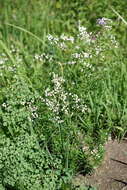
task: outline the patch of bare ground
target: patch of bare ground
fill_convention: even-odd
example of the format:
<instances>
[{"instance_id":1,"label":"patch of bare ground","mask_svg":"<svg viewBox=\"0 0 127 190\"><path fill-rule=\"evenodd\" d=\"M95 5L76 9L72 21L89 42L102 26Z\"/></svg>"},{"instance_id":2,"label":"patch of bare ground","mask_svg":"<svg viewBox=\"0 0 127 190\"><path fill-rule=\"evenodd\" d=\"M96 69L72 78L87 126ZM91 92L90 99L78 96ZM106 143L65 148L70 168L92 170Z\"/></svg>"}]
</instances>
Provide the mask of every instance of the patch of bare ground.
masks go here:
<instances>
[{"instance_id":1,"label":"patch of bare ground","mask_svg":"<svg viewBox=\"0 0 127 190\"><path fill-rule=\"evenodd\" d=\"M98 167L93 174L85 176L79 175L75 177L75 184L79 185L84 184L84 185L87 184L93 186L97 188L97 190L127 190L127 140L125 139L119 143L115 140L113 141L109 141L105 146L105 150L106 150L103 162L102 162L101 166Z\"/></svg>"}]
</instances>

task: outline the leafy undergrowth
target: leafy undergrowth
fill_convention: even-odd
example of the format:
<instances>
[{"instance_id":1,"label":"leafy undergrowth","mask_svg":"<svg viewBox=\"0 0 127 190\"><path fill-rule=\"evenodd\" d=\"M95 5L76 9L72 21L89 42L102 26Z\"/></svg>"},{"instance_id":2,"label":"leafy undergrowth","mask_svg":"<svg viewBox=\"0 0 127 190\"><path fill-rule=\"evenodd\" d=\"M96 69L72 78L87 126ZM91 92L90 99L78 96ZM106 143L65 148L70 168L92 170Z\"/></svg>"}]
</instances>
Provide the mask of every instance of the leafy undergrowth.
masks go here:
<instances>
[{"instance_id":1,"label":"leafy undergrowth","mask_svg":"<svg viewBox=\"0 0 127 190\"><path fill-rule=\"evenodd\" d=\"M21 33L20 40L12 40L8 41L0 40L1 49L0 50L0 105L0 177L1 189L22 190L64 190L72 189L66 184L71 184L72 177L78 172L84 174L91 172L102 160L104 151L103 146L110 135L115 136L120 139L126 134L127 130L127 90L126 59L123 55L122 49L115 37L112 27L115 23L111 20L106 18L97 19L97 32L88 32L86 28L79 21L75 29L76 32L72 35L62 32L58 35L48 33L44 35L42 39L25 29L10 25L15 31ZM81 189L92 189L92 187L78 187Z\"/></svg>"}]
</instances>

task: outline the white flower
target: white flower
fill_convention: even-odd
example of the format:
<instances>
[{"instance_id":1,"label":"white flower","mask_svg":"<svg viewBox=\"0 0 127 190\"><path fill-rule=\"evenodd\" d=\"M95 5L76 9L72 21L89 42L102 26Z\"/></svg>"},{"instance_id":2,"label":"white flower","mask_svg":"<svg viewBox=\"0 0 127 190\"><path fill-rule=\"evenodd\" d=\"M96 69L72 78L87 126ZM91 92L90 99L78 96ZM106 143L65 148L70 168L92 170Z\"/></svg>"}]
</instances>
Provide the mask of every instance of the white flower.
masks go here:
<instances>
[{"instance_id":1,"label":"white flower","mask_svg":"<svg viewBox=\"0 0 127 190\"><path fill-rule=\"evenodd\" d=\"M92 42L91 37L92 33L88 33L86 27L80 25L80 21L79 23L79 27L78 25L79 32L78 37L85 42L89 44L90 44L91 40Z\"/></svg>"},{"instance_id":2,"label":"white flower","mask_svg":"<svg viewBox=\"0 0 127 190\"><path fill-rule=\"evenodd\" d=\"M63 33L60 37L60 39L64 40L65 41L71 41L69 42L74 43L74 37L70 36L69 37L64 35Z\"/></svg>"}]
</instances>

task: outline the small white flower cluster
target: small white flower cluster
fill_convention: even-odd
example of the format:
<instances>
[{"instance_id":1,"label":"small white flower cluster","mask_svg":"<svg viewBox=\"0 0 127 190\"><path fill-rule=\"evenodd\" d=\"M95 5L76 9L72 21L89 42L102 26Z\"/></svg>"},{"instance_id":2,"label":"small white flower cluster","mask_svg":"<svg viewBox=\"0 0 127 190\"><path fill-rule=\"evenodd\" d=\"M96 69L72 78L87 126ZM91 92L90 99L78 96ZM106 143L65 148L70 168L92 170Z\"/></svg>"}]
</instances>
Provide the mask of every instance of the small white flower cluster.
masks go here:
<instances>
[{"instance_id":1,"label":"small white flower cluster","mask_svg":"<svg viewBox=\"0 0 127 190\"><path fill-rule=\"evenodd\" d=\"M65 59L67 55L67 57L66 61L63 62L64 65L69 65L82 64L82 72L85 72L85 69L88 68L92 71L96 70L95 69L94 65L90 63L91 61L90 59L97 57L98 58L102 61L104 61L106 57L108 50L110 50L118 47L118 43L113 35L105 30L106 32L106 34L103 30L103 33L99 32L96 34L91 33L93 32L87 32L87 29L83 26L82 26L80 21L79 20L78 28L78 32L77 36L73 37L74 36L67 36L64 34L58 37L54 37L54 36L49 34L47 37L51 44L53 44L57 46L57 48L64 50L65 50L63 53L63 57L65 54ZM97 24L103 26L108 29L111 24L112 24L112 20L107 18L97 19ZM52 61L54 56L54 61L55 59L55 55L51 55L53 56L49 59ZM71 43L73 48L72 50L74 51L71 51L70 46L70 42ZM42 59L41 55L40 57L37 57L37 59ZM45 58L46 60L46 55Z\"/></svg>"},{"instance_id":2,"label":"small white flower cluster","mask_svg":"<svg viewBox=\"0 0 127 190\"><path fill-rule=\"evenodd\" d=\"M1 77L2 76L4 71L6 71L4 70L11 72L16 72L16 67L18 67L10 62L9 63L9 59L5 53L1 53L0 56L0 70L3 71L3 72L0 73Z\"/></svg>"},{"instance_id":3,"label":"small white flower cluster","mask_svg":"<svg viewBox=\"0 0 127 190\"><path fill-rule=\"evenodd\" d=\"M67 43L66 45L67 42L74 43L74 37L70 36L65 36L67 35L63 34L59 37L54 37L53 35L49 34L47 36L48 41L50 41L50 44L55 45L57 45L57 47L63 50L67 49Z\"/></svg>"},{"instance_id":4,"label":"small white flower cluster","mask_svg":"<svg viewBox=\"0 0 127 190\"><path fill-rule=\"evenodd\" d=\"M15 65L11 66L8 66L8 71L12 72L16 72L16 70L17 70Z\"/></svg>"},{"instance_id":5,"label":"small white flower cluster","mask_svg":"<svg viewBox=\"0 0 127 190\"><path fill-rule=\"evenodd\" d=\"M102 49L102 47L98 46L96 46L95 49L95 53L97 56L101 53Z\"/></svg>"},{"instance_id":6,"label":"small white flower cluster","mask_svg":"<svg viewBox=\"0 0 127 190\"><path fill-rule=\"evenodd\" d=\"M45 91L45 99L43 100L46 105L47 105L48 109L54 113L55 117L52 119L54 119L54 123L55 122L61 123L64 122L61 118L61 113L67 115L68 115L68 110L69 112L68 107L69 103L67 99L67 94L64 90L63 86L61 85L64 83L64 79L63 78L58 76L57 74L53 73L53 77L52 82L54 86L53 89L47 88Z\"/></svg>"},{"instance_id":7,"label":"small white flower cluster","mask_svg":"<svg viewBox=\"0 0 127 190\"><path fill-rule=\"evenodd\" d=\"M80 53L73 53L72 55L72 59L74 59L74 61L68 62L65 64L76 64L78 60L78 63L81 63L83 65L82 70L83 72L86 67L90 69L93 69L92 63L91 65L88 61L88 59L91 59L92 57L92 53L89 52L89 53L83 51ZM87 63L86 61L87 59Z\"/></svg>"},{"instance_id":8,"label":"small white flower cluster","mask_svg":"<svg viewBox=\"0 0 127 190\"><path fill-rule=\"evenodd\" d=\"M65 63L64 64L64 65L69 64L67 65L72 65L76 64L76 61L69 61Z\"/></svg>"},{"instance_id":9,"label":"small white flower cluster","mask_svg":"<svg viewBox=\"0 0 127 190\"><path fill-rule=\"evenodd\" d=\"M74 37L70 36L65 36L67 35L63 34L59 37L54 37L53 35L49 34L48 33L47 38L51 43L52 45L52 43L55 44L56 44L61 41L68 41L72 43L74 43Z\"/></svg>"},{"instance_id":10,"label":"small white flower cluster","mask_svg":"<svg viewBox=\"0 0 127 190\"><path fill-rule=\"evenodd\" d=\"M84 66L90 69L94 70L94 67L89 63L84 62Z\"/></svg>"},{"instance_id":11,"label":"small white flower cluster","mask_svg":"<svg viewBox=\"0 0 127 190\"><path fill-rule=\"evenodd\" d=\"M103 150L104 150L104 146L100 144L99 147L95 147L90 153L91 153L91 156L92 154L94 158L100 159L102 155L100 153L100 149Z\"/></svg>"},{"instance_id":12,"label":"small white flower cluster","mask_svg":"<svg viewBox=\"0 0 127 190\"><path fill-rule=\"evenodd\" d=\"M93 58L92 57L92 55L89 50L89 52L85 52L83 51L79 53L76 52L71 55L71 57L72 61L69 61L63 64L73 65L77 63L83 63L83 65L85 65L87 67L92 68L92 65L88 63L87 65L85 61L87 59Z\"/></svg>"},{"instance_id":13,"label":"small white flower cluster","mask_svg":"<svg viewBox=\"0 0 127 190\"><path fill-rule=\"evenodd\" d=\"M5 53L1 53L0 56L0 69L5 68L6 64L6 63L8 60L8 58Z\"/></svg>"},{"instance_id":14,"label":"small white flower cluster","mask_svg":"<svg viewBox=\"0 0 127 190\"><path fill-rule=\"evenodd\" d=\"M72 54L72 57L78 59L92 58L92 55L89 53L81 51L83 52L79 53L76 53Z\"/></svg>"},{"instance_id":15,"label":"small white flower cluster","mask_svg":"<svg viewBox=\"0 0 127 190\"><path fill-rule=\"evenodd\" d=\"M82 112L82 113L89 112L89 110L90 110L86 104L81 106Z\"/></svg>"},{"instance_id":16,"label":"small white flower cluster","mask_svg":"<svg viewBox=\"0 0 127 190\"><path fill-rule=\"evenodd\" d=\"M2 106L3 108L7 108L8 106L8 104L7 103L3 103Z\"/></svg>"},{"instance_id":17,"label":"small white flower cluster","mask_svg":"<svg viewBox=\"0 0 127 190\"><path fill-rule=\"evenodd\" d=\"M81 97L80 99L77 94L68 94L71 95L72 101L73 99L74 105L71 107L75 110L78 110L83 113L85 113L89 111L89 109L87 105L82 103ZM72 115L73 115L73 114L72 113Z\"/></svg>"},{"instance_id":18,"label":"small white flower cluster","mask_svg":"<svg viewBox=\"0 0 127 190\"><path fill-rule=\"evenodd\" d=\"M33 99L31 99L31 101L22 100L20 103L21 105L25 106L30 113L31 116L28 117L29 122L30 121L34 121L32 120L38 118L37 107L35 105L35 100Z\"/></svg>"},{"instance_id":19,"label":"small white flower cluster","mask_svg":"<svg viewBox=\"0 0 127 190\"><path fill-rule=\"evenodd\" d=\"M47 37L47 38L50 42L50 44L55 45L59 48L63 50L68 50L70 47L68 43L69 41L72 45L73 43L73 46L75 50L76 51L71 54L71 51L70 53L70 57L68 61L63 63L63 64L68 65L73 65L77 63L84 63L85 60L89 58L92 58L92 55L90 49L86 52L84 51L80 51L80 49L82 49L76 42L78 38L80 41L82 40L88 43L88 45L91 41L92 43L92 33L89 33L85 30L87 29L79 24L79 32L76 38L75 38L72 36L68 36L64 34L63 34L59 37L54 37L53 35L49 34ZM36 59L43 59L43 56L36 56ZM88 64L89 66L89 68L91 68L90 64ZM66 51L65 52L66 54Z\"/></svg>"},{"instance_id":20,"label":"small white flower cluster","mask_svg":"<svg viewBox=\"0 0 127 190\"><path fill-rule=\"evenodd\" d=\"M87 72L85 72L87 67L87 69L90 69L90 71L94 71L95 69L93 65L89 63L85 62L83 62L83 67L81 68L81 72L83 72L87 74L87 76L91 76L91 74Z\"/></svg>"},{"instance_id":21,"label":"small white flower cluster","mask_svg":"<svg viewBox=\"0 0 127 190\"><path fill-rule=\"evenodd\" d=\"M63 42L59 42L61 43L58 43L58 47L63 50L67 49L67 45Z\"/></svg>"},{"instance_id":22,"label":"small white flower cluster","mask_svg":"<svg viewBox=\"0 0 127 190\"><path fill-rule=\"evenodd\" d=\"M60 36L60 40L61 39L64 41L71 41L69 42L74 43L74 37L70 36L67 36L63 34Z\"/></svg>"},{"instance_id":23,"label":"small white flower cluster","mask_svg":"<svg viewBox=\"0 0 127 190\"><path fill-rule=\"evenodd\" d=\"M84 64L82 65L91 69L92 67L93 66L89 63L86 63L86 59L91 59L92 58L92 54L90 52L88 53L83 51L79 53L77 53L77 52L72 54L71 57L72 61L69 61L63 64L67 65L65 64L71 65L75 65L73 64L79 63Z\"/></svg>"},{"instance_id":24,"label":"small white flower cluster","mask_svg":"<svg viewBox=\"0 0 127 190\"><path fill-rule=\"evenodd\" d=\"M70 36L66 36L65 34L62 34L59 39L59 42L58 47L63 50L66 50L67 48L66 42L74 43L74 37Z\"/></svg>"},{"instance_id":25,"label":"small white flower cluster","mask_svg":"<svg viewBox=\"0 0 127 190\"><path fill-rule=\"evenodd\" d=\"M10 53L17 54L15 53L19 53L19 49L15 47L16 46L12 44L10 48Z\"/></svg>"},{"instance_id":26,"label":"small white flower cluster","mask_svg":"<svg viewBox=\"0 0 127 190\"><path fill-rule=\"evenodd\" d=\"M29 101L23 100L22 100L18 103L25 108L28 112L29 113L31 113L27 115L29 115L28 118L29 121L34 121L32 120L38 118L37 108L34 104L34 100ZM12 106L14 106L8 103L5 103L5 101L2 105L3 108L8 112L10 112L12 110ZM15 102L14 104L16 104Z\"/></svg>"},{"instance_id":27,"label":"small white flower cluster","mask_svg":"<svg viewBox=\"0 0 127 190\"><path fill-rule=\"evenodd\" d=\"M111 35L110 38L112 45L116 48L118 48L119 45L117 41L116 40L115 36L113 35Z\"/></svg>"},{"instance_id":28,"label":"small white flower cluster","mask_svg":"<svg viewBox=\"0 0 127 190\"><path fill-rule=\"evenodd\" d=\"M82 26L81 25L79 21L79 27L78 25L79 32L78 36L82 41L83 39L83 42L90 44L92 41L92 37L91 39L92 33L93 32L88 33L86 27Z\"/></svg>"},{"instance_id":29,"label":"small white flower cluster","mask_svg":"<svg viewBox=\"0 0 127 190\"><path fill-rule=\"evenodd\" d=\"M35 54L34 59L37 61L42 62L46 60L51 61L53 60L53 56L45 53L41 53L43 54L38 55L40 54Z\"/></svg>"},{"instance_id":30,"label":"small white flower cluster","mask_svg":"<svg viewBox=\"0 0 127 190\"><path fill-rule=\"evenodd\" d=\"M45 97L40 99L46 104L46 105L48 108L54 115L53 121L59 123L59 124L64 122L63 117L62 119L63 114L65 116L71 116L73 115L73 111L79 111L83 113L87 111L88 111L88 109L87 105L83 105L81 100L78 96L78 95L70 93L65 91L64 86L63 87L65 80L63 79L64 78L57 75L58 74L53 73L53 77L52 81L53 85L53 89L49 88L48 87L45 91Z\"/></svg>"},{"instance_id":31,"label":"small white flower cluster","mask_svg":"<svg viewBox=\"0 0 127 190\"><path fill-rule=\"evenodd\" d=\"M48 41L50 41L50 43L54 45L55 43L57 45L59 41L59 38L57 37L52 36L54 35L48 34L47 37Z\"/></svg>"},{"instance_id":32,"label":"small white flower cluster","mask_svg":"<svg viewBox=\"0 0 127 190\"><path fill-rule=\"evenodd\" d=\"M84 152L90 155L89 159L90 157L90 161L92 158L92 160L96 158L96 159L100 159L101 157L101 155L99 151L100 148L103 149L103 146L101 145L98 146L100 147L95 148L92 150L90 150L90 146L88 144L84 143L83 142L83 147L82 148L83 152Z\"/></svg>"},{"instance_id":33,"label":"small white flower cluster","mask_svg":"<svg viewBox=\"0 0 127 190\"><path fill-rule=\"evenodd\" d=\"M35 54L34 58L36 59L34 60L41 61L39 62L43 61L43 54L40 55L36 54Z\"/></svg>"},{"instance_id":34,"label":"small white flower cluster","mask_svg":"<svg viewBox=\"0 0 127 190\"><path fill-rule=\"evenodd\" d=\"M38 118L37 107L35 105L35 100L33 99L30 101L24 102L26 101L22 102L21 101L21 105L26 105L27 110L31 113L31 117L27 118L32 121L34 121L32 120Z\"/></svg>"}]
</instances>

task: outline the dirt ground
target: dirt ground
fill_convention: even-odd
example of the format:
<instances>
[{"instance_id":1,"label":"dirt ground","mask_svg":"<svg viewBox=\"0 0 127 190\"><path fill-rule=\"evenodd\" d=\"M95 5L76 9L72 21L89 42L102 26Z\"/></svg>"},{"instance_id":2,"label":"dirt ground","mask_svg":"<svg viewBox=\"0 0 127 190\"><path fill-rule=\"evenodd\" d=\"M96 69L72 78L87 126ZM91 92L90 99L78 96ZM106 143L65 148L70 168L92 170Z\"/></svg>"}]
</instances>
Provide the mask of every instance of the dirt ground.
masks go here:
<instances>
[{"instance_id":1,"label":"dirt ground","mask_svg":"<svg viewBox=\"0 0 127 190\"><path fill-rule=\"evenodd\" d=\"M104 161L103 161L101 166L97 168L93 174L85 177L81 175L76 176L75 178L75 182L77 185L86 184L91 185L97 188L97 190L127 190L127 139L126 139L119 143L115 140L116 141L112 141L110 140L105 146L106 151Z\"/></svg>"}]
</instances>

